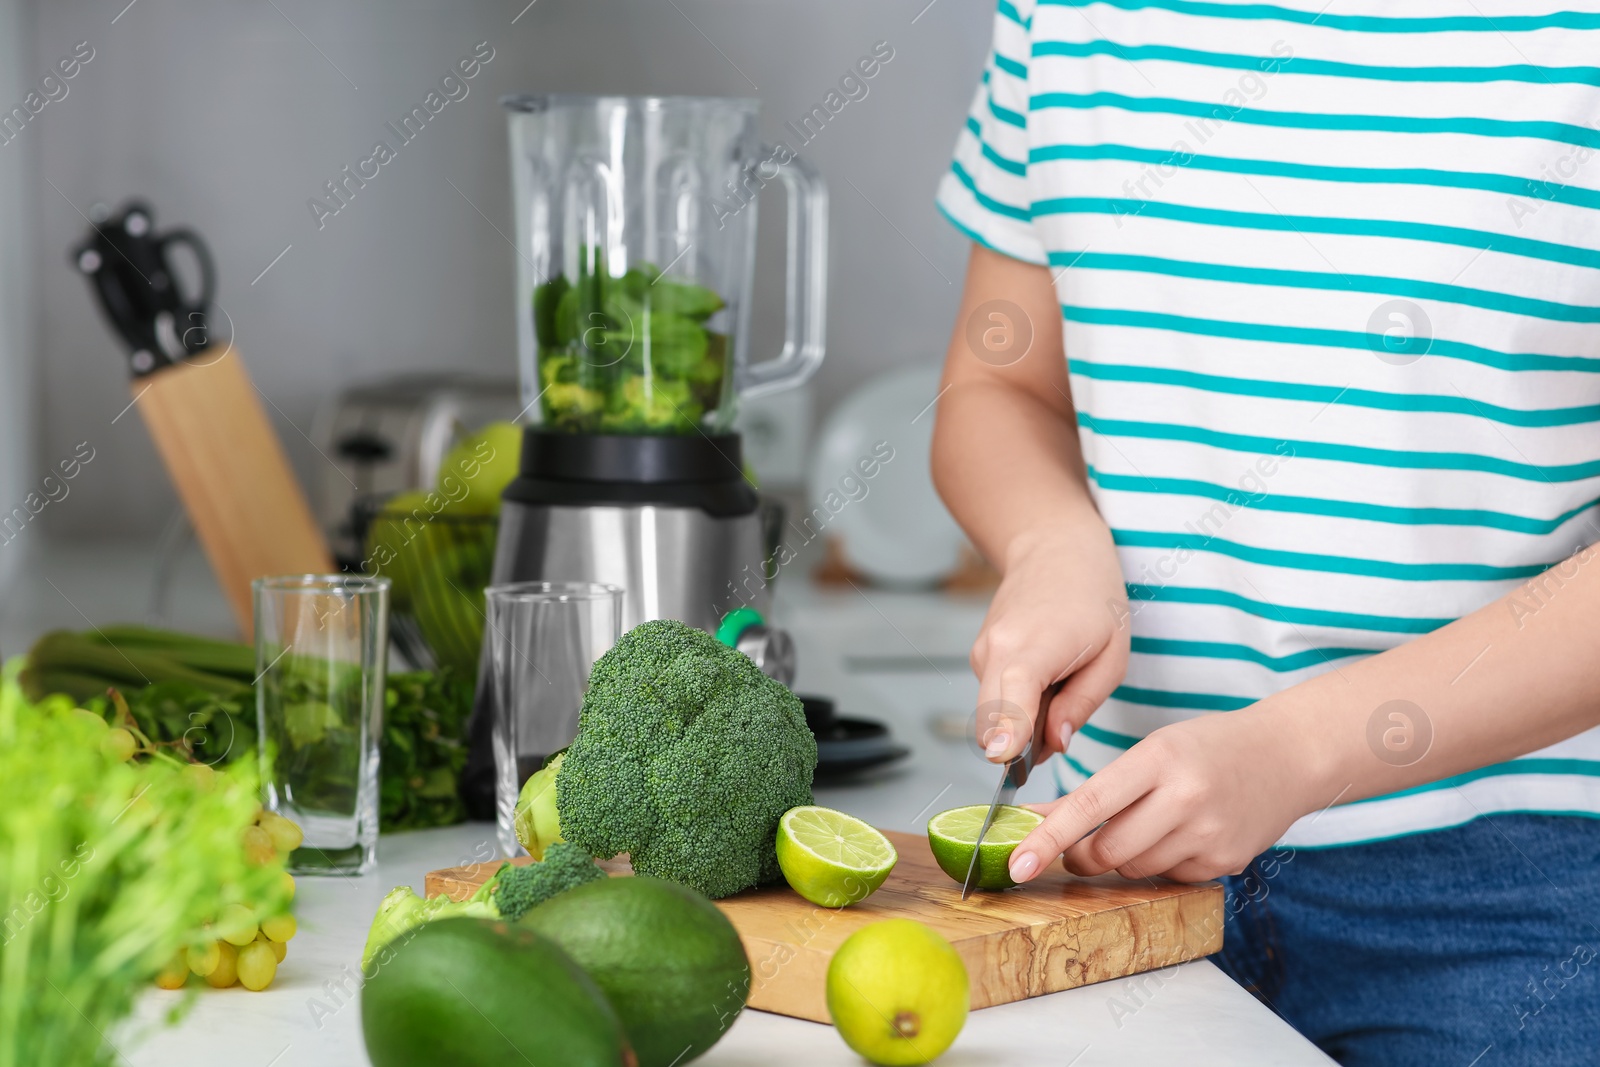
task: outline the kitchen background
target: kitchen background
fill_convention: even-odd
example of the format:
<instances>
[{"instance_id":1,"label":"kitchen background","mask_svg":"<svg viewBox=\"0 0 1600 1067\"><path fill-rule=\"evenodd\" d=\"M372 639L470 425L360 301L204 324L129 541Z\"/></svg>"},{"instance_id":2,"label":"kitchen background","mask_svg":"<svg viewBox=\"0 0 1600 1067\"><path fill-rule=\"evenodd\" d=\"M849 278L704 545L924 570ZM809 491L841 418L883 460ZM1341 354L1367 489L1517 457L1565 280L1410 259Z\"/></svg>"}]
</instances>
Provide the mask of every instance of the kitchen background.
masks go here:
<instances>
[{"instance_id":1,"label":"kitchen background","mask_svg":"<svg viewBox=\"0 0 1600 1067\"><path fill-rule=\"evenodd\" d=\"M7 510L83 440L94 448L94 461L28 529L26 539L155 538L179 505L141 421L117 417L128 403L124 355L66 254L86 230L90 205L142 194L156 206L158 226L192 225L210 242L219 274L218 299L302 481L315 485L323 462L309 436L317 408L348 384L399 371L446 367L511 377L515 370L509 171L501 93L537 89L758 96L764 136L794 145L827 179L831 195L828 359L805 395L777 398L779 424L811 425L854 387L885 369L941 359L953 318L967 242L938 216L932 202L987 48L992 7L967 0L825 0L789 5L762 0L378 0L314 3L309 0L0 0L0 110L10 111L62 58L91 54L73 79L0 149L0 501ZM316 219L307 202L358 160L482 41L493 53L477 77L336 214ZM763 198L754 356L776 352L783 306L782 189L775 185ZM874 48L893 57L807 144L792 130ZM0 549L0 573L19 564L21 537Z\"/></svg>"}]
</instances>

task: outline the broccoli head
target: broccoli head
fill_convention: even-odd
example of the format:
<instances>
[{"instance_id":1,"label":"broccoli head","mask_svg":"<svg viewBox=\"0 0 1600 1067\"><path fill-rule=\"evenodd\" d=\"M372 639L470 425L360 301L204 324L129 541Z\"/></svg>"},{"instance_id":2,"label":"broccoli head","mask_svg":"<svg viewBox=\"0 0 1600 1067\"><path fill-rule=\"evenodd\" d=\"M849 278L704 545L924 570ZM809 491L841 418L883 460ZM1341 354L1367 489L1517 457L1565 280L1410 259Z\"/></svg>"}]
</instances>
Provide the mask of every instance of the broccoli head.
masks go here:
<instances>
[{"instance_id":1,"label":"broccoli head","mask_svg":"<svg viewBox=\"0 0 1600 1067\"><path fill-rule=\"evenodd\" d=\"M679 622L658 619L633 628L594 665L576 733L555 781L561 835L589 854L607 858L627 851L636 873L677 881L715 899L779 877L774 841L779 818L790 808L809 804L818 751L798 698L744 655L699 630Z\"/></svg>"},{"instance_id":2,"label":"broccoli head","mask_svg":"<svg viewBox=\"0 0 1600 1067\"><path fill-rule=\"evenodd\" d=\"M558 842L545 849L543 861L522 865L505 864L497 873L488 889L501 918L514 922L538 905L562 892L587 882L606 878L605 872L595 864L593 857L574 846L564 842Z\"/></svg>"}]
</instances>

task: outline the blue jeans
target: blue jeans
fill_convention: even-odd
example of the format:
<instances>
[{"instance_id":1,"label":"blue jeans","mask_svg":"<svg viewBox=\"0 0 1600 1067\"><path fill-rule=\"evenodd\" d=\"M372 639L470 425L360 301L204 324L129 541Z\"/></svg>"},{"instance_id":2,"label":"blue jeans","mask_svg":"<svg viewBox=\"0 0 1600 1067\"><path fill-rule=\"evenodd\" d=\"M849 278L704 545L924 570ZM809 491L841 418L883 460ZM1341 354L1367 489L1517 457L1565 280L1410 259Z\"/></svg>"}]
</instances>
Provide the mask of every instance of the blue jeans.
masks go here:
<instances>
[{"instance_id":1,"label":"blue jeans","mask_svg":"<svg viewBox=\"0 0 1600 1067\"><path fill-rule=\"evenodd\" d=\"M1470 1067L1588 1065L1600 1064L1600 821L1575 816L1501 815L1481 818L1459 827L1380 842L1325 849L1277 848L1260 856L1244 874L1229 878L1224 948L1214 961L1306 1037L1346 1067Z\"/></svg>"}]
</instances>

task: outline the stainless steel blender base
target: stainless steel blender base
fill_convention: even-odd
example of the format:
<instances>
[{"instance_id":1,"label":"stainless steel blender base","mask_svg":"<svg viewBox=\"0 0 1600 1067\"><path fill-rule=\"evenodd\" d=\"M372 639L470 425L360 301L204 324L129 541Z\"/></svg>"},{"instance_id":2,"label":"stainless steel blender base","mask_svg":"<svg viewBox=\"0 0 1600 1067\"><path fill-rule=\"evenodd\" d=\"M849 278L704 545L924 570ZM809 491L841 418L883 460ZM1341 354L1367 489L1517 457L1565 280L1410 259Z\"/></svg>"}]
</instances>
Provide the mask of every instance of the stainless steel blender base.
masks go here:
<instances>
[{"instance_id":1,"label":"stainless steel blender base","mask_svg":"<svg viewBox=\"0 0 1600 1067\"><path fill-rule=\"evenodd\" d=\"M624 631L650 619L673 618L715 634L724 614L745 604L766 614L770 606L770 586L763 575L765 552L760 512L718 518L697 507L649 505L569 507L506 501L501 512L493 574L493 582L582 580L617 584L624 590L622 625Z\"/></svg>"}]
</instances>

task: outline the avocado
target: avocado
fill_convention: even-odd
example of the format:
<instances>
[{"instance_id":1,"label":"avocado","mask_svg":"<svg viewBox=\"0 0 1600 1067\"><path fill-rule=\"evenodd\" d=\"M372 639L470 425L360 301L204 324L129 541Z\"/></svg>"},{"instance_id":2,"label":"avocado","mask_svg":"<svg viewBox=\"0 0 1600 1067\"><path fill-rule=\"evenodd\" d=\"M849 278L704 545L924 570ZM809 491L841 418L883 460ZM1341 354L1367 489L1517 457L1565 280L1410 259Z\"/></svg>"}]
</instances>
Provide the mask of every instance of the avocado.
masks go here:
<instances>
[{"instance_id":1,"label":"avocado","mask_svg":"<svg viewBox=\"0 0 1600 1067\"><path fill-rule=\"evenodd\" d=\"M667 1067L692 1061L716 1044L743 1008L749 994L751 975L747 957L733 924L705 896L679 884L654 877L613 877L572 888L529 911L518 925L538 932L560 946L590 975L614 1008L643 1067Z\"/></svg>"},{"instance_id":2,"label":"avocado","mask_svg":"<svg viewBox=\"0 0 1600 1067\"><path fill-rule=\"evenodd\" d=\"M618 1018L596 985L563 950L533 930L487 919L453 918L424 924L414 935L380 950L361 994L362 1025L367 1052L374 1067L585 1067L638 1067Z\"/></svg>"}]
</instances>

